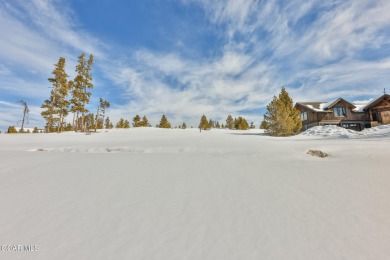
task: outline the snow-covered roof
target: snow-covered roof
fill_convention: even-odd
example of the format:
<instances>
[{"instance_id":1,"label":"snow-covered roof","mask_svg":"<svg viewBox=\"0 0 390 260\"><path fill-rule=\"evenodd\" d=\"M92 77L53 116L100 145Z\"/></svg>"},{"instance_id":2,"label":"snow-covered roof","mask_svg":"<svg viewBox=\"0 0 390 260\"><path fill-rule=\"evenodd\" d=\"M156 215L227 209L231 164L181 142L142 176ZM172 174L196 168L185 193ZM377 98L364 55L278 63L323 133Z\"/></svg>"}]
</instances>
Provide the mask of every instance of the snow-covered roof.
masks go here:
<instances>
[{"instance_id":1,"label":"snow-covered roof","mask_svg":"<svg viewBox=\"0 0 390 260\"><path fill-rule=\"evenodd\" d=\"M375 104L380 101L383 97L390 97L390 95L386 94L383 95L377 98L373 99L358 101L349 102L344 99L340 98L338 98L329 102L297 102L297 104L299 104L316 112L327 112L327 110L335 105L340 101L344 101L348 103L352 106L352 111L355 112L363 112L370 106Z\"/></svg>"},{"instance_id":2,"label":"snow-covered roof","mask_svg":"<svg viewBox=\"0 0 390 260\"><path fill-rule=\"evenodd\" d=\"M331 102L325 103L323 104L322 109L323 110L325 110L329 107L333 105L331 104L335 104L339 99L338 97L338 99L330 101Z\"/></svg>"},{"instance_id":3,"label":"snow-covered roof","mask_svg":"<svg viewBox=\"0 0 390 260\"><path fill-rule=\"evenodd\" d=\"M355 108L354 104L351 103L340 97L340 98L337 99L327 103L327 104L324 105L324 109L327 109L332 107L338 103L338 102L343 101L349 104L353 107L354 110Z\"/></svg>"},{"instance_id":4,"label":"snow-covered roof","mask_svg":"<svg viewBox=\"0 0 390 260\"><path fill-rule=\"evenodd\" d=\"M300 105L310 109L316 112L326 112L320 107L324 104L326 103L323 102L299 102L296 104L300 104Z\"/></svg>"},{"instance_id":5,"label":"snow-covered roof","mask_svg":"<svg viewBox=\"0 0 390 260\"><path fill-rule=\"evenodd\" d=\"M386 97L390 97L390 95L389 94L385 94L377 98L371 100L362 108L362 112L363 111L367 109L371 106L375 104L381 100L382 98Z\"/></svg>"},{"instance_id":6,"label":"snow-covered roof","mask_svg":"<svg viewBox=\"0 0 390 260\"><path fill-rule=\"evenodd\" d=\"M352 102L355 107L356 108L352 110L355 112L363 112L363 109L374 99L369 99L371 100L361 101L354 101Z\"/></svg>"}]
</instances>

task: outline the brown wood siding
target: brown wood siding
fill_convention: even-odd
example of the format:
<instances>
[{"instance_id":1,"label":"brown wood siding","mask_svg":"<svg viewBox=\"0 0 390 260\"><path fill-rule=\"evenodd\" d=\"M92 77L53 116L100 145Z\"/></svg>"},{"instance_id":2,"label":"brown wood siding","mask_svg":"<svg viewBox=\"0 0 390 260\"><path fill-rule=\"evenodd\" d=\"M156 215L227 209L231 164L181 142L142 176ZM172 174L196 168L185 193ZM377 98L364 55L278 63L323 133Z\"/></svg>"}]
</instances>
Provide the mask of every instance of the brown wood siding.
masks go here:
<instances>
[{"instance_id":1,"label":"brown wood siding","mask_svg":"<svg viewBox=\"0 0 390 260\"><path fill-rule=\"evenodd\" d=\"M365 112L353 112L352 110L353 108L347 103L343 101L338 102L338 103L328 110L328 113L320 120L338 120L343 119L341 120L356 121L370 121L369 113ZM341 117L335 116L334 117L333 108L335 107L345 107L346 113L346 115Z\"/></svg>"},{"instance_id":2,"label":"brown wood siding","mask_svg":"<svg viewBox=\"0 0 390 260\"><path fill-rule=\"evenodd\" d=\"M302 121L303 126L304 125L309 124L316 122L318 122L317 113L313 111L312 110L302 106L298 104L297 103L296 107L300 112L301 113L306 112L307 114L307 120Z\"/></svg>"},{"instance_id":3,"label":"brown wood siding","mask_svg":"<svg viewBox=\"0 0 390 260\"><path fill-rule=\"evenodd\" d=\"M375 117L373 119L379 120L380 123L385 124L390 124L390 99L386 97L383 100L376 105L370 108L370 110L369 110L372 115L373 113ZM377 116L375 116L376 113Z\"/></svg>"},{"instance_id":4,"label":"brown wood siding","mask_svg":"<svg viewBox=\"0 0 390 260\"><path fill-rule=\"evenodd\" d=\"M382 123L385 124L390 124L390 108L389 110L385 110L381 111L381 115Z\"/></svg>"}]
</instances>

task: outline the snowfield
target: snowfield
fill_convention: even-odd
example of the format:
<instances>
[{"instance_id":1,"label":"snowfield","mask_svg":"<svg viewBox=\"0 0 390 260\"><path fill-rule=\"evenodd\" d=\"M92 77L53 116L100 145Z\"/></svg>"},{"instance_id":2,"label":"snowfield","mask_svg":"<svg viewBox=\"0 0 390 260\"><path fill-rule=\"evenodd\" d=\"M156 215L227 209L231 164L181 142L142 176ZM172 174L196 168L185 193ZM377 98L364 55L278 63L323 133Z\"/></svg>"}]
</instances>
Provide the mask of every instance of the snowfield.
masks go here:
<instances>
[{"instance_id":1,"label":"snowfield","mask_svg":"<svg viewBox=\"0 0 390 260\"><path fill-rule=\"evenodd\" d=\"M263 135L262 130L236 131L214 129L210 131L144 128L104 131L90 135L78 133L46 134L0 134L0 245L37 245L40 249L34 252L0 251L0 259L208 259L212 260L221 259L390 259L390 126L383 126L359 132L333 127L315 127L296 137L276 138ZM326 158L313 157L305 153L311 149L322 150L330 155Z\"/></svg>"}]
</instances>

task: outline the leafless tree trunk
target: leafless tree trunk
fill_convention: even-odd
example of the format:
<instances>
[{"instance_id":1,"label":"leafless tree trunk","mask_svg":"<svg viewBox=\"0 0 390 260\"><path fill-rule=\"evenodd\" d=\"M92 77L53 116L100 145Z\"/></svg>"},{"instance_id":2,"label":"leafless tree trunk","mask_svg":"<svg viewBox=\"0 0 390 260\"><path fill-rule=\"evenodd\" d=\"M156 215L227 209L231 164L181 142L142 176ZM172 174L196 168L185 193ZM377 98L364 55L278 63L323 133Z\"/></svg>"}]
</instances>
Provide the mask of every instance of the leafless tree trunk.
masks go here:
<instances>
[{"instance_id":1,"label":"leafless tree trunk","mask_svg":"<svg viewBox=\"0 0 390 260\"><path fill-rule=\"evenodd\" d=\"M26 117L30 111L26 102L22 100L19 101L19 102L23 107L23 117L22 121L21 132L25 131L24 130L24 125Z\"/></svg>"}]
</instances>

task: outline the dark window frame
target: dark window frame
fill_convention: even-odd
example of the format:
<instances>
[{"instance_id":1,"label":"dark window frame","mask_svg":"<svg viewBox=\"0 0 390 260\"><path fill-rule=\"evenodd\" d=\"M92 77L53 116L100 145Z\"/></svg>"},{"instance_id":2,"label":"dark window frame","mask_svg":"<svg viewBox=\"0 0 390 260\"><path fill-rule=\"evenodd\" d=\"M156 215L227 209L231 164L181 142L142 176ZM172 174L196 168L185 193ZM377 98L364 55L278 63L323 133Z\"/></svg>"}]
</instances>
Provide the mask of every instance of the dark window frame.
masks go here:
<instances>
[{"instance_id":1,"label":"dark window frame","mask_svg":"<svg viewBox=\"0 0 390 260\"><path fill-rule=\"evenodd\" d=\"M345 117L346 115L346 107L344 106L340 106L338 107L334 107L333 109L333 113L335 117Z\"/></svg>"},{"instance_id":2,"label":"dark window frame","mask_svg":"<svg viewBox=\"0 0 390 260\"><path fill-rule=\"evenodd\" d=\"M301 112L299 116L302 121L306 121L307 119L307 112L305 111L303 112Z\"/></svg>"}]
</instances>

